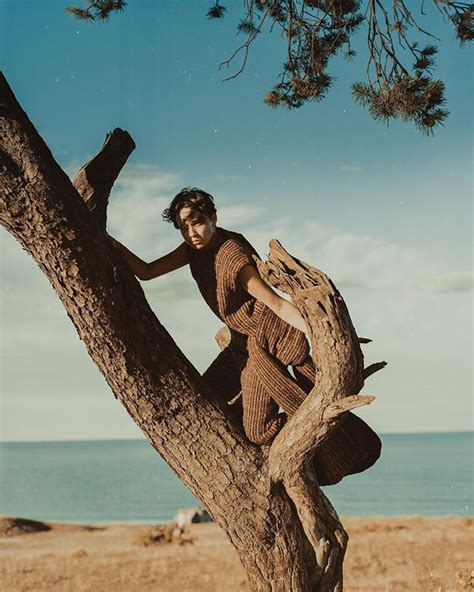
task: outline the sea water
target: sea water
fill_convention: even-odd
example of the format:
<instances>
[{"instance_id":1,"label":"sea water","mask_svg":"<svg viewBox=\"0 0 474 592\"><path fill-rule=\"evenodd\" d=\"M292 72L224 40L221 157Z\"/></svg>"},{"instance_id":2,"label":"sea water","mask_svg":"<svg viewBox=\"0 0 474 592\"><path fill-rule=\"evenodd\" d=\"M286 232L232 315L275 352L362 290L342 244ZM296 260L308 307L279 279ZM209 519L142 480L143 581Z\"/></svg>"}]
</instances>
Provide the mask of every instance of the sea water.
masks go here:
<instances>
[{"instance_id":1,"label":"sea water","mask_svg":"<svg viewBox=\"0 0 474 592\"><path fill-rule=\"evenodd\" d=\"M146 440L112 440L106 441L31 442L0 443L0 514L50 521L159 523L169 521L179 508L199 506L198 502ZM356 516L423 515L427 516L472 515L473 489L472 454L473 433L390 434L382 435L383 448L381 457L375 465L364 473L347 477L339 485L323 488L339 514Z\"/></svg>"}]
</instances>

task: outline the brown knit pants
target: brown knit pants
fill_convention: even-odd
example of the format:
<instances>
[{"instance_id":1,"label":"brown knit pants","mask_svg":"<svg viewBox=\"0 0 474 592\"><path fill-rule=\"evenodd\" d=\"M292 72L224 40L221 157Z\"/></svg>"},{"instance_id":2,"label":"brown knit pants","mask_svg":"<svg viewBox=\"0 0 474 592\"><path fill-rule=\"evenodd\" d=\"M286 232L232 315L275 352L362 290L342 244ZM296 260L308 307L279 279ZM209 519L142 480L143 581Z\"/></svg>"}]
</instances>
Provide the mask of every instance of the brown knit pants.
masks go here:
<instances>
[{"instance_id":1,"label":"brown knit pants","mask_svg":"<svg viewBox=\"0 0 474 592\"><path fill-rule=\"evenodd\" d=\"M287 418L293 415L306 397L306 393L299 387L288 371L287 366L270 355L259 343L255 338L249 336L248 343L249 358L241 377L242 387L243 421L245 432L252 442L269 445L284 424ZM299 366L299 374L308 376L312 373L314 378L314 368L311 358L306 358ZM279 408L283 409L285 415L279 414Z\"/></svg>"},{"instance_id":2,"label":"brown knit pants","mask_svg":"<svg viewBox=\"0 0 474 592\"><path fill-rule=\"evenodd\" d=\"M228 403L238 396L241 391L241 371L231 347L229 346L219 353L219 354L207 369L202 376L203 381L209 389L212 396L216 397L221 401ZM242 402L240 397L236 402L229 406L233 415L242 422Z\"/></svg>"},{"instance_id":3,"label":"brown knit pants","mask_svg":"<svg viewBox=\"0 0 474 592\"><path fill-rule=\"evenodd\" d=\"M242 420L245 433L252 442L262 445L269 445L289 417L293 415L301 404L314 383L315 371L313 362L309 355L309 345L303 333L284 322L262 303L258 303L258 321L255 334L247 336L231 330L231 345L224 349L203 375L203 379L211 390L224 401L230 401L242 389L241 407L232 411L243 414ZM292 377L287 368L291 365L306 390ZM280 407L284 413L279 412Z\"/></svg>"},{"instance_id":4,"label":"brown knit pants","mask_svg":"<svg viewBox=\"0 0 474 592\"><path fill-rule=\"evenodd\" d=\"M276 363L264 349L251 341L248 347L252 354L242 371L243 360L230 346L220 353L203 375L203 380L212 392L222 400L228 402L238 395L242 387L242 397L230 406L231 412L243 427L248 438L258 444L270 444L285 422L296 410L314 385L315 371L313 361L309 356L300 363L292 366L296 380L292 378L286 367L280 362ZM320 485L331 485L340 481L344 476L364 471L375 463L380 454L381 443L376 433L358 417L348 412L340 427L325 441L321 444L314 458L314 465ZM263 383L259 378L263 370L268 379ZM285 410L285 414L279 413L279 407Z\"/></svg>"}]
</instances>

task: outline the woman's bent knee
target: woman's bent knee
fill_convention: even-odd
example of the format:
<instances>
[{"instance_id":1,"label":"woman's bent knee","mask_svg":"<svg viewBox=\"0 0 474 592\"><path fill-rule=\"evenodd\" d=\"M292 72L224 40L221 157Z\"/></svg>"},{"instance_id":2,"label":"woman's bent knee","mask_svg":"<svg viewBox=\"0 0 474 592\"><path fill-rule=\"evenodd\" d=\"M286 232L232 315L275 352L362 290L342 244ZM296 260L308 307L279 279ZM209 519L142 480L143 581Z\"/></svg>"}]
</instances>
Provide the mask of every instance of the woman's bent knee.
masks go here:
<instances>
[{"instance_id":1,"label":"woman's bent knee","mask_svg":"<svg viewBox=\"0 0 474 592\"><path fill-rule=\"evenodd\" d=\"M284 416L280 416L265 426L260 426L252 424L249 425L244 418L244 430L249 440L254 443L260 445L270 445L277 434L281 429L285 422Z\"/></svg>"}]
</instances>

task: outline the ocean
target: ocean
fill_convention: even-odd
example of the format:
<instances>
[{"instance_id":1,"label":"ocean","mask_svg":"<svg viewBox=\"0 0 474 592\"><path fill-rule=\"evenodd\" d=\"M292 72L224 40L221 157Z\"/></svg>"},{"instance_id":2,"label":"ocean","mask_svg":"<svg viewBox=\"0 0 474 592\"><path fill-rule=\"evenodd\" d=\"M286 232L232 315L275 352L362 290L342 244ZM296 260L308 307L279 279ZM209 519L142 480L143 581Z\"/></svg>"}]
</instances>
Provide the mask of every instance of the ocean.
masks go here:
<instances>
[{"instance_id":1,"label":"ocean","mask_svg":"<svg viewBox=\"0 0 474 592\"><path fill-rule=\"evenodd\" d=\"M145 440L110 440L104 441L27 442L0 443L0 514L41 520L91 523L106 522L157 523L170 521L180 507L196 507L199 503ZM473 475L472 468L473 432L456 433L382 434L383 447L382 456L374 467L362 474L347 477L339 485L323 488L340 515L361 516L420 515L427 516L472 515L473 493Z\"/></svg>"}]
</instances>

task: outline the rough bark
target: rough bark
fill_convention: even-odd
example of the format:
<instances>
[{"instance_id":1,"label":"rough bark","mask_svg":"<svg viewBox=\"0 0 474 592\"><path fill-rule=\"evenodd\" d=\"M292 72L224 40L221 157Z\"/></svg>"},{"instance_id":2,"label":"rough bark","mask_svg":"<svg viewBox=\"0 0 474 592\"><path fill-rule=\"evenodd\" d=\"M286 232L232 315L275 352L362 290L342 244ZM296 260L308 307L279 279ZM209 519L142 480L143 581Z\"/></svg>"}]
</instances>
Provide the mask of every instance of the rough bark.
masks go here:
<instances>
[{"instance_id":1,"label":"rough bark","mask_svg":"<svg viewBox=\"0 0 474 592\"><path fill-rule=\"evenodd\" d=\"M112 132L107 134L103 145L97 154L78 171L73 181L74 186L82 197L92 215L100 226L105 229L108 200L112 186L128 158L135 148L135 143L129 133L117 128Z\"/></svg>"},{"instance_id":2,"label":"rough bark","mask_svg":"<svg viewBox=\"0 0 474 592\"><path fill-rule=\"evenodd\" d=\"M311 269L277 248L278 256L267 263L265 275L291 293L319 341L324 333L328 349L312 350L320 374L318 391L311 394L269 449L250 444L217 393L208 392L199 375L152 312L137 281L108 240L105 230L107 200L113 183L134 147L132 138L119 129L109 136L99 154L79 172L73 185L57 163L16 100L4 77L0 74L0 222L22 244L48 278L92 358L114 393L157 451L207 509L231 539L248 574L251 589L259 592L342 590L342 563L347 537L331 505L319 489L315 476L304 463L335 426L342 412L370 401L356 396L363 383L362 353L342 298L334 291L322 297ZM341 371L328 369L335 360L329 350L336 349ZM310 283L299 291L291 287L297 277ZM296 459L294 472L286 472L287 458ZM311 412L316 413L309 429L302 424ZM289 284L287 273L292 266L300 266ZM287 267L283 272L278 267L283 260Z\"/></svg>"}]
</instances>

